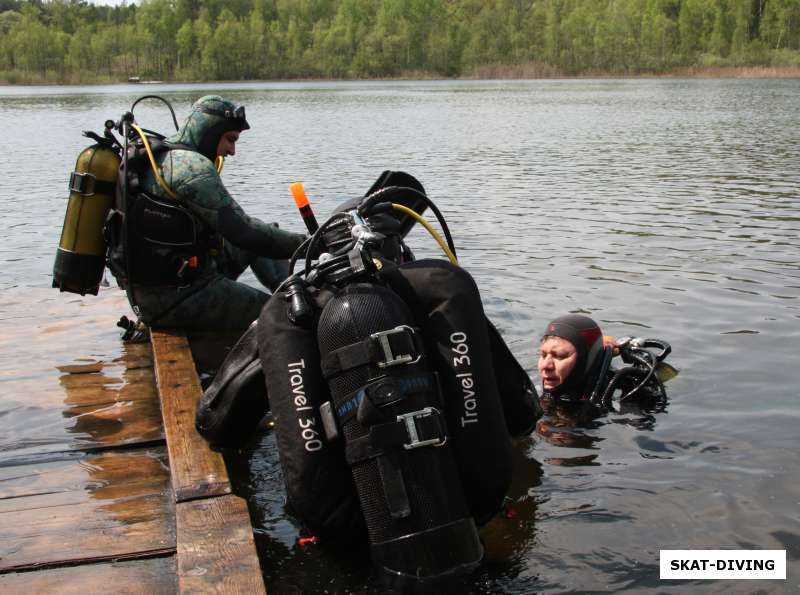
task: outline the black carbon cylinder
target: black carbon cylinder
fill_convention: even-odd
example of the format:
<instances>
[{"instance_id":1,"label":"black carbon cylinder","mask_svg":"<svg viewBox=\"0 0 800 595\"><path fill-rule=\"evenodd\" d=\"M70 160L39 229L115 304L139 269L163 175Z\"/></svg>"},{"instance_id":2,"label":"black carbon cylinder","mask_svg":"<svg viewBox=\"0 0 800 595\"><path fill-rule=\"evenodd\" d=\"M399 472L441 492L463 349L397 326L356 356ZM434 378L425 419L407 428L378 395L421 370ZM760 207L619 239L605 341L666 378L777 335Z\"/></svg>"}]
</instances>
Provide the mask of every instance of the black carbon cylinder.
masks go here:
<instances>
[{"instance_id":1,"label":"black carbon cylinder","mask_svg":"<svg viewBox=\"0 0 800 595\"><path fill-rule=\"evenodd\" d=\"M392 462L400 472L407 495L410 512L404 519L392 514L388 504L382 464L377 457L354 462L352 471L370 539L373 561L381 572L395 581L395 586L422 586L462 574L480 561L482 550L475 525L467 507L449 441L444 446L428 446L411 449L399 448L391 450ZM318 334L320 354L323 358L337 349L363 341L375 333L390 330L402 325L416 326L410 311L395 293L378 285L364 283L348 285L328 302L319 317ZM328 379L330 393L336 407L342 406L352 394L375 379L383 377L406 377L430 372L427 360L424 356L418 363L381 368L376 364L365 365L344 371ZM382 422L392 422L400 415L430 407L441 408L436 389L432 388L379 407ZM343 424L344 442L349 443L367 435L371 429L354 416Z\"/></svg>"},{"instance_id":2,"label":"black carbon cylinder","mask_svg":"<svg viewBox=\"0 0 800 595\"><path fill-rule=\"evenodd\" d=\"M274 421L276 438L287 493L287 509L314 535L329 541L357 542L364 539L364 525L353 479L345 459L342 440L331 442L326 440L319 411L320 406L330 399L327 385L321 373L319 354L315 329L295 325L288 319L286 294L278 293L273 295L263 309L258 321L258 349Z\"/></svg>"}]
</instances>

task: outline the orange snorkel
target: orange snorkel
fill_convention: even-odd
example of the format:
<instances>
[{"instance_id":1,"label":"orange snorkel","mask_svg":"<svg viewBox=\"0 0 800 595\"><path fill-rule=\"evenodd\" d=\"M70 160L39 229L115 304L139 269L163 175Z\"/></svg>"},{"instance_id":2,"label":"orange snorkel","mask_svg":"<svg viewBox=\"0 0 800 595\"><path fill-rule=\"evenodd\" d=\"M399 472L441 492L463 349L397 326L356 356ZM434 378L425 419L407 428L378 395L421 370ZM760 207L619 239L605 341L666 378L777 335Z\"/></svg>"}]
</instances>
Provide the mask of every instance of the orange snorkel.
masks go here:
<instances>
[{"instance_id":1,"label":"orange snorkel","mask_svg":"<svg viewBox=\"0 0 800 595\"><path fill-rule=\"evenodd\" d=\"M293 182L289 188L298 209L310 234L314 234L319 227L313 212L311 208L309 200L305 192L302 182Z\"/></svg>"}]
</instances>

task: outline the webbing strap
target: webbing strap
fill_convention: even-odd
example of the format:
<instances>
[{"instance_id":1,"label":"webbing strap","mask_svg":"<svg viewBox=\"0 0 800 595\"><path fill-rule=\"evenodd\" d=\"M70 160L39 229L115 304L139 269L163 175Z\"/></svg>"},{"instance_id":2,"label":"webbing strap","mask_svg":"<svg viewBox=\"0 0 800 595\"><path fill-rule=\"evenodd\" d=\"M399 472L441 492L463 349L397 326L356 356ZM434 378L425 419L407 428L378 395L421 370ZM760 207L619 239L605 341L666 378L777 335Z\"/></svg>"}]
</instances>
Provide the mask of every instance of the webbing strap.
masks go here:
<instances>
[{"instance_id":1,"label":"webbing strap","mask_svg":"<svg viewBox=\"0 0 800 595\"><path fill-rule=\"evenodd\" d=\"M333 351L322 358L321 365L323 375L327 379L352 369L375 363L381 368L391 367L396 365L416 363L424 352L424 344L419 331L408 326L399 326L393 329L376 333L361 341L345 346Z\"/></svg>"},{"instance_id":2,"label":"webbing strap","mask_svg":"<svg viewBox=\"0 0 800 595\"><path fill-rule=\"evenodd\" d=\"M70 192L75 192L84 196L92 196L97 194L101 194L114 197L116 190L116 182L111 182L97 179L95 175L88 172L77 172L73 171L70 176L69 185Z\"/></svg>"},{"instance_id":3,"label":"webbing strap","mask_svg":"<svg viewBox=\"0 0 800 595\"><path fill-rule=\"evenodd\" d=\"M345 452L347 463L353 465L365 460L380 456L389 451L401 448L405 450L411 450L425 446L442 446L447 441L446 427L443 416L437 409L429 407L422 410L398 416L397 421L372 426L366 436L352 440L347 444Z\"/></svg>"},{"instance_id":4,"label":"webbing strap","mask_svg":"<svg viewBox=\"0 0 800 595\"><path fill-rule=\"evenodd\" d=\"M392 453L378 457L377 462L378 470L387 506L391 517L397 519L410 517L411 513L411 508L401 468L396 454Z\"/></svg>"}]
</instances>

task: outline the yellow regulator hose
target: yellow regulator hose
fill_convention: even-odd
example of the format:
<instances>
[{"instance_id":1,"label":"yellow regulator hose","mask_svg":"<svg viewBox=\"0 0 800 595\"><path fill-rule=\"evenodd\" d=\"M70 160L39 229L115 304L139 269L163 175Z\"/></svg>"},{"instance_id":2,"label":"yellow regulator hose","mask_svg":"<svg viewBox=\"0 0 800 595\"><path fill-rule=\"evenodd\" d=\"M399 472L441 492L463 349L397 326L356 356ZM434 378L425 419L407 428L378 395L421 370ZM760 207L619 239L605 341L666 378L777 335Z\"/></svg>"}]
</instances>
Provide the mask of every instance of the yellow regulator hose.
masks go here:
<instances>
[{"instance_id":1,"label":"yellow regulator hose","mask_svg":"<svg viewBox=\"0 0 800 595\"><path fill-rule=\"evenodd\" d=\"M146 136L140 127L136 124L131 124L131 126L140 136L149 159L152 169L157 181L167 195L174 200L177 200L177 196L167 184L163 178L161 172L156 163L149 143Z\"/></svg>"},{"instance_id":2,"label":"yellow regulator hose","mask_svg":"<svg viewBox=\"0 0 800 595\"><path fill-rule=\"evenodd\" d=\"M452 264L457 265L459 264L455 256L449 248L445 241L441 237L423 217L411 209L403 205L396 203L391 203L392 208L409 215L424 227L432 236L434 238L445 253Z\"/></svg>"}]
</instances>

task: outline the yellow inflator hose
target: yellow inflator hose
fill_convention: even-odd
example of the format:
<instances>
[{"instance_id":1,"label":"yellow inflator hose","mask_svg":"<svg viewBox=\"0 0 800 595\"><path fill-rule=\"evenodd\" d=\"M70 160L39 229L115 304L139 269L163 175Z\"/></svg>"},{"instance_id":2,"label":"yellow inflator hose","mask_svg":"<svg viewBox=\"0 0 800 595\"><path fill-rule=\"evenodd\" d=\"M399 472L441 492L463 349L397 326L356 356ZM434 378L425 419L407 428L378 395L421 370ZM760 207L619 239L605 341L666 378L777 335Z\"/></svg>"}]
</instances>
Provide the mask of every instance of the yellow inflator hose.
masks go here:
<instances>
[{"instance_id":1,"label":"yellow inflator hose","mask_svg":"<svg viewBox=\"0 0 800 595\"><path fill-rule=\"evenodd\" d=\"M140 136L149 159L152 169L157 181L167 195L174 200L177 200L177 196L167 184L163 178L160 169L156 163L149 143L146 136L140 127L136 124L131 124L131 126Z\"/></svg>"},{"instance_id":2,"label":"yellow inflator hose","mask_svg":"<svg viewBox=\"0 0 800 595\"><path fill-rule=\"evenodd\" d=\"M445 241L441 237L423 217L411 209L403 205L396 203L391 203L392 208L409 215L424 227L432 236L434 238L445 253L452 264L457 265L459 264L456 257L449 248Z\"/></svg>"}]
</instances>

